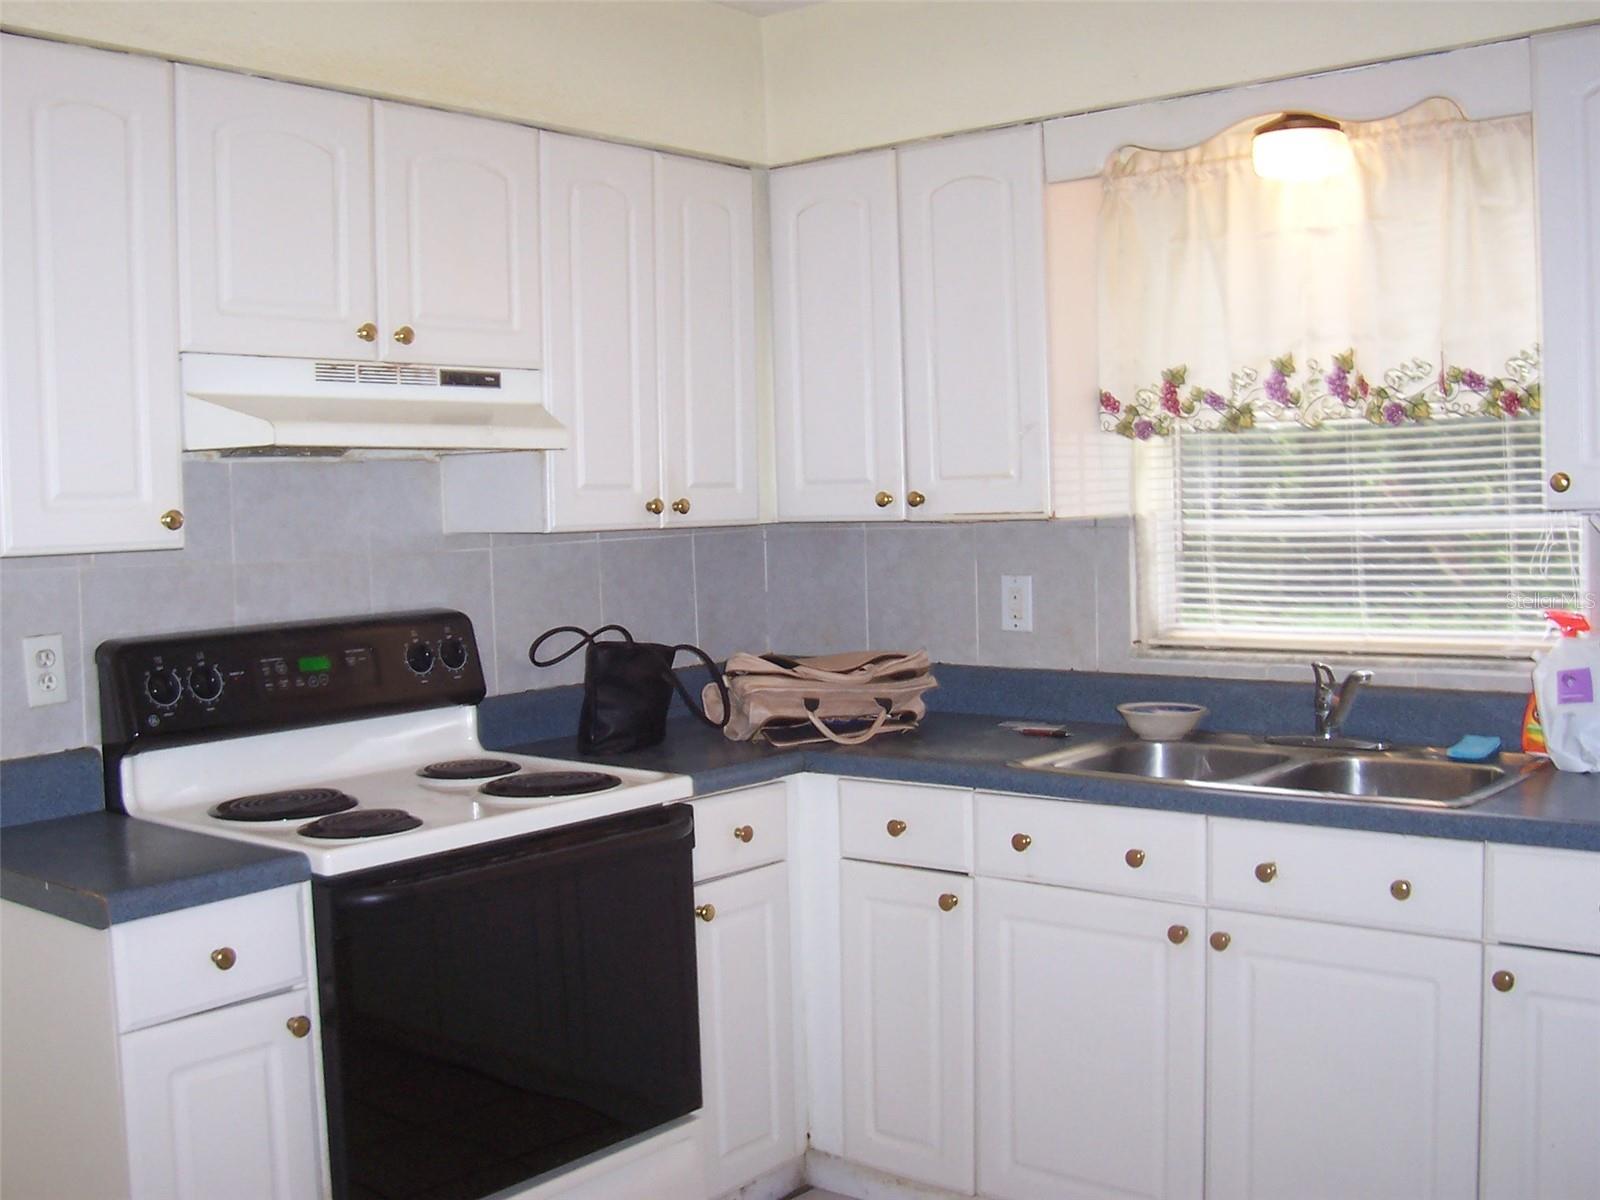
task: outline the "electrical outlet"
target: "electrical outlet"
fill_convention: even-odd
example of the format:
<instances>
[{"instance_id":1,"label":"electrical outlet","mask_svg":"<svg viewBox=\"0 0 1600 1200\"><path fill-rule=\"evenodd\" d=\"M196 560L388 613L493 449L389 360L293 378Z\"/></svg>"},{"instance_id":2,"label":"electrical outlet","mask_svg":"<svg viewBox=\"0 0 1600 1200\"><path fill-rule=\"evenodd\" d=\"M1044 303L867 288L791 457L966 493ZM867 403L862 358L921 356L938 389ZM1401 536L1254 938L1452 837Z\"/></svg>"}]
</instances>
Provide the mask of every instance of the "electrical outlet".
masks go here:
<instances>
[{"instance_id":1,"label":"electrical outlet","mask_svg":"<svg viewBox=\"0 0 1600 1200\"><path fill-rule=\"evenodd\" d=\"M1028 632L1033 631L1032 590L1032 576L1001 576L1001 629L1005 631Z\"/></svg>"},{"instance_id":2,"label":"electrical outlet","mask_svg":"<svg viewBox=\"0 0 1600 1200\"><path fill-rule=\"evenodd\" d=\"M65 703L68 699L62 634L49 634L22 639L22 656L26 677L28 707L38 707Z\"/></svg>"}]
</instances>

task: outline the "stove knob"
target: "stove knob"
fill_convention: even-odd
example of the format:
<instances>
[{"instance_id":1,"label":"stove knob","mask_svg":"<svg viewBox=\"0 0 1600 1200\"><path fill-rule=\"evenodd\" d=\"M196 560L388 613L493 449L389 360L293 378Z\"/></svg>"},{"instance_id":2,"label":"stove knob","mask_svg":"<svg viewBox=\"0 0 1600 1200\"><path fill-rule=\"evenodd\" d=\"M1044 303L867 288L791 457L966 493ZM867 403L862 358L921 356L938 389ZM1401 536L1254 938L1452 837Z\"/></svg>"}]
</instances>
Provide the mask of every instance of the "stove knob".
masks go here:
<instances>
[{"instance_id":1,"label":"stove knob","mask_svg":"<svg viewBox=\"0 0 1600 1200\"><path fill-rule=\"evenodd\" d=\"M147 698L156 707L169 709L177 705L182 695L182 684L176 670L159 669L147 672L144 682L144 691Z\"/></svg>"},{"instance_id":2,"label":"stove knob","mask_svg":"<svg viewBox=\"0 0 1600 1200\"><path fill-rule=\"evenodd\" d=\"M410 670L419 676L426 675L432 669L435 659L434 651L426 642L418 641L413 643L406 649L406 663Z\"/></svg>"},{"instance_id":3,"label":"stove knob","mask_svg":"<svg viewBox=\"0 0 1600 1200\"><path fill-rule=\"evenodd\" d=\"M468 651L465 643L461 638L455 637L446 637L439 645L439 658L445 667L453 672L462 670L467 663Z\"/></svg>"},{"instance_id":4,"label":"stove knob","mask_svg":"<svg viewBox=\"0 0 1600 1200\"><path fill-rule=\"evenodd\" d=\"M224 688L224 677L219 668L209 664L201 664L191 668L188 673L188 685L190 693L200 702L208 704L215 702L220 696Z\"/></svg>"}]
</instances>

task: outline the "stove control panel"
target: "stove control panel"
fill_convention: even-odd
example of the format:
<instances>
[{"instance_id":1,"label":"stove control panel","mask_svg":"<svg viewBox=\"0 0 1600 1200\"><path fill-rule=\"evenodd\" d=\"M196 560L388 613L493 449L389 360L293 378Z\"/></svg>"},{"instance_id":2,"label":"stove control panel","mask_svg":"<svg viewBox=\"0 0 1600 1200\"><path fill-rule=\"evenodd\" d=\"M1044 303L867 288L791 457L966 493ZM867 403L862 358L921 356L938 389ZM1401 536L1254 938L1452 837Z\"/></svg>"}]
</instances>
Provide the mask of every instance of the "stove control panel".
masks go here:
<instances>
[{"instance_id":1,"label":"stove control panel","mask_svg":"<svg viewBox=\"0 0 1600 1200\"><path fill-rule=\"evenodd\" d=\"M97 650L104 743L109 753L127 753L146 746L335 721L379 713L481 701L486 691L471 622L465 615L448 609L376 617L225 630L107 642Z\"/></svg>"}]
</instances>

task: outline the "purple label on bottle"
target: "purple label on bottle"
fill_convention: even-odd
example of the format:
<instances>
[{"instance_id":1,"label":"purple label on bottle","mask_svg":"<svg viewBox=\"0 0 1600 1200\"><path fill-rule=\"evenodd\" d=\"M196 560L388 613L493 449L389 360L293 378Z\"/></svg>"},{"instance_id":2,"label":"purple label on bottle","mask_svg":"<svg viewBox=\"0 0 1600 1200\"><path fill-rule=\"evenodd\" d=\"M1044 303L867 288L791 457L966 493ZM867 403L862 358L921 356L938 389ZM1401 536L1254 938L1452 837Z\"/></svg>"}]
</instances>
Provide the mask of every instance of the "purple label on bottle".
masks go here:
<instances>
[{"instance_id":1,"label":"purple label on bottle","mask_svg":"<svg viewBox=\"0 0 1600 1200\"><path fill-rule=\"evenodd\" d=\"M1557 689L1557 704L1569 704L1592 703L1594 699L1594 687L1590 668L1559 670L1556 677Z\"/></svg>"}]
</instances>

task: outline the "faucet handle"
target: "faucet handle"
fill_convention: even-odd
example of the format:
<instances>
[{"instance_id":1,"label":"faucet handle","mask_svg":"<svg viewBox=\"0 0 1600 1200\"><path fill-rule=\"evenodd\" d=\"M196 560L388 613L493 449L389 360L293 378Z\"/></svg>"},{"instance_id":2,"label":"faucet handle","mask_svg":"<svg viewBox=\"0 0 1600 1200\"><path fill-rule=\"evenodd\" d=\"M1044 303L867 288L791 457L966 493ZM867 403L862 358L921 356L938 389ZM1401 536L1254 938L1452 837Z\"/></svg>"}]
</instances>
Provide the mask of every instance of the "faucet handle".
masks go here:
<instances>
[{"instance_id":1,"label":"faucet handle","mask_svg":"<svg viewBox=\"0 0 1600 1200\"><path fill-rule=\"evenodd\" d=\"M1311 664L1315 684L1319 690L1324 689L1332 690L1335 684L1335 675L1331 666L1325 662L1313 660Z\"/></svg>"}]
</instances>

